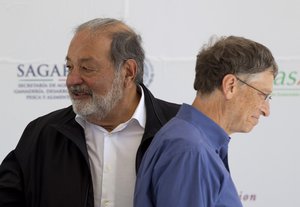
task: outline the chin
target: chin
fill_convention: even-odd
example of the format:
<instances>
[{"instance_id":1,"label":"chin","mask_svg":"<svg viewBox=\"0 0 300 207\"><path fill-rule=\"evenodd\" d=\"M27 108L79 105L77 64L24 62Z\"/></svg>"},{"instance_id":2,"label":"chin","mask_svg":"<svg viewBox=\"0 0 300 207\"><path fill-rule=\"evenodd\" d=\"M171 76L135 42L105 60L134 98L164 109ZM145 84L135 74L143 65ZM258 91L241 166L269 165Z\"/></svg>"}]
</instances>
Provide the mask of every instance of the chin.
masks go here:
<instances>
[{"instance_id":1,"label":"chin","mask_svg":"<svg viewBox=\"0 0 300 207\"><path fill-rule=\"evenodd\" d=\"M248 133L252 131L254 127L255 126L251 126L251 127L246 128L244 132L244 133Z\"/></svg>"},{"instance_id":2,"label":"chin","mask_svg":"<svg viewBox=\"0 0 300 207\"><path fill-rule=\"evenodd\" d=\"M81 115L82 116L88 116L94 113L95 111L94 107L91 104L82 102L80 101L73 101L73 104L72 104L74 112L77 114Z\"/></svg>"},{"instance_id":3,"label":"chin","mask_svg":"<svg viewBox=\"0 0 300 207\"><path fill-rule=\"evenodd\" d=\"M238 132L243 133L249 133L251 131L253 131L251 130L255 127L253 126L248 126L246 127L245 127L239 130Z\"/></svg>"}]
</instances>

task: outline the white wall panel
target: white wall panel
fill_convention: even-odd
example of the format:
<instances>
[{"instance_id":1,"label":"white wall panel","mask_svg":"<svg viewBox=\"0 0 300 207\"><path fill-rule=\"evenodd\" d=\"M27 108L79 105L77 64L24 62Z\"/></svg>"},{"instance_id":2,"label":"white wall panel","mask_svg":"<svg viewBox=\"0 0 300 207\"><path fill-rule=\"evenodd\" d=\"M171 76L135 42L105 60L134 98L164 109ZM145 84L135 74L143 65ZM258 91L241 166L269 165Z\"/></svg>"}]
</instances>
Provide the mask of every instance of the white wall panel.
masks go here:
<instances>
[{"instance_id":1,"label":"white wall panel","mask_svg":"<svg viewBox=\"0 0 300 207\"><path fill-rule=\"evenodd\" d=\"M123 19L142 35L148 61L146 73L147 84L157 97L179 103L191 103L195 95L193 88L195 57L203 43L206 43L211 35L238 35L258 41L269 47L278 61L280 73L274 83L274 97L271 103L271 117L261 119L259 125L249 134L233 134L230 146L230 165L232 174L245 207L265 207L300 206L300 202L297 197L300 192L298 188L300 184L299 147L300 87L300 31L298 22L300 18L300 3L295 0L278 1L266 0L241 1L235 0L224 1L220 0L153 0L149 1L141 0L84 0L0 0L0 23L1 27L0 42L0 87L2 91L0 110L0 128L1 134L0 143L0 161L16 145L25 126L32 120L55 109L67 106L71 103L67 98L46 98L52 95L48 89L62 89L65 78L62 74L64 61L73 28L84 21L97 17L111 17ZM34 90L38 87L30 87L30 83L46 85L41 93L18 93L21 89ZM41 75L34 74L39 66Z\"/></svg>"}]
</instances>

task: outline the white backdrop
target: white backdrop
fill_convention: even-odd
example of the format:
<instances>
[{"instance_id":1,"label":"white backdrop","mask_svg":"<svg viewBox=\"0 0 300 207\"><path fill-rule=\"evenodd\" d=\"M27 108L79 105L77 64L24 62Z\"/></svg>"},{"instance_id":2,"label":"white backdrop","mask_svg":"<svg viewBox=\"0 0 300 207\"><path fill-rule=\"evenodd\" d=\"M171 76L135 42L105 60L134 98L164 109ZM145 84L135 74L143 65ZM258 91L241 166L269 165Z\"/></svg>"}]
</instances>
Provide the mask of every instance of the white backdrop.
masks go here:
<instances>
[{"instance_id":1,"label":"white backdrop","mask_svg":"<svg viewBox=\"0 0 300 207\"><path fill-rule=\"evenodd\" d=\"M142 36L148 60L146 74L146 80L149 87L156 96L170 101L181 103L191 103L195 94L193 84L195 57L202 44L206 42L211 35L239 35L262 43L270 48L278 62L280 71L275 83L274 97L271 103L271 117L261 119L260 124L250 134L233 134L230 146L230 161L231 171L243 203L245 207L265 207L300 206L299 194L300 172L298 149L300 143L299 138L300 92L300 28L298 22L300 18L300 3L295 0L276 1L272 0L254 0L250 1L232 0L153 0L149 1L141 0L14 0L0 0L0 87L2 88L0 129L1 133L0 144L0 161L16 145L24 128L29 121L41 115L70 104L65 91L64 61L73 28L84 21L97 17L112 17L122 19L137 30Z\"/></svg>"}]
</instances>

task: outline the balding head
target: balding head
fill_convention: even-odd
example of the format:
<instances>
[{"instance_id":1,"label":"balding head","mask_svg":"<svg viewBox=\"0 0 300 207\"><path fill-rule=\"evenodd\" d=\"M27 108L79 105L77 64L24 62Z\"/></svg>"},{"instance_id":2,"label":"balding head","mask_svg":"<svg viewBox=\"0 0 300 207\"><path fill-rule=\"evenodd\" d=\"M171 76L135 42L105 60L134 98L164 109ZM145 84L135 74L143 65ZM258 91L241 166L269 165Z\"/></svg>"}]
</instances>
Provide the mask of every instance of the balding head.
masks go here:
<instances>
[{"instance_id":1,"label":"balding head","mask_svg":"<svg viewBox=\"0 0 300 207\"><path fill-rule=\"evenodd\" d=\"M138 68L137 74L135 82L138 83L143 83L143 75L144 57L145 59L144 51L141 45L141 37L131 28L123 22L119 20L110 18L97 18L84 23L78 26L75 30L75 34L76 34L82 31L88 31L92 38L96 38L104 35L108 37L108 38L112 40L111 45L111 60L115 66L117 71L121 66L125 60L132 59L136 61Z\"/></svg>"}]
</instances>

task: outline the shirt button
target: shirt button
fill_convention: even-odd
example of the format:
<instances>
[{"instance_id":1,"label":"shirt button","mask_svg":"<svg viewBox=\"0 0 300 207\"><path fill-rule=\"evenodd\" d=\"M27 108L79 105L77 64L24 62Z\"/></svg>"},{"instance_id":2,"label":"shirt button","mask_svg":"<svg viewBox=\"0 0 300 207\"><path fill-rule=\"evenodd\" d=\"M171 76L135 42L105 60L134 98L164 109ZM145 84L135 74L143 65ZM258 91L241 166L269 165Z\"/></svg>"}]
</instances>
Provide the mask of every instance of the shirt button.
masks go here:
<instances>
[{"instance_id":1,"label":"shirt button","mask_svg":"<svg viewBox=\"0 0 300 207\"><path fill-rule=\"evenodd\" d=\"M109 165L105 165L104 168L104 173L108 173L111 172L111 166Z\"/></svg>"},{"instance_id":2,"label":"shirt button","mask_svg":"<svg viewBox=\"0 0 300 207\"><path fill-rule=\"evenodd\" d=\"M108 200L103 200L102 204L103 202L103 207L108 207L110 205L110 201Z\"/></svg>"}]
</instances>

